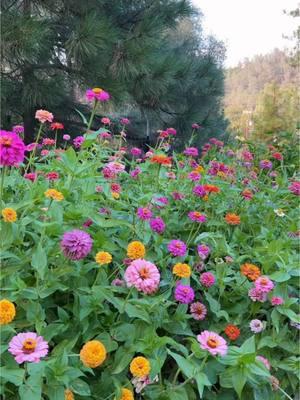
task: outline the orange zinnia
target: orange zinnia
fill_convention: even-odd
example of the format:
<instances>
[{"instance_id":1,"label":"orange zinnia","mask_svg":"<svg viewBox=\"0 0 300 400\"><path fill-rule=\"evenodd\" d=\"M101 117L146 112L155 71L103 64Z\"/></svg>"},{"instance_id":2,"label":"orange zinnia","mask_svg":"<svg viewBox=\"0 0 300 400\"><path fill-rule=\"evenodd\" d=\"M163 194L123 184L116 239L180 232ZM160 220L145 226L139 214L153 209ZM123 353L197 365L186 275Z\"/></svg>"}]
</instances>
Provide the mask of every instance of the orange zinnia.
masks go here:
<instances>
[{"instance_id":1,"label":"orange zinnia","mask_svg":"<svg viewBox=\"0 0 300 400\"><path fill-rule=\"evenodd\" d=\"M239 225L240 223L240 217L237 215L233 213L227 213L225 217L225 221L230 225Z\"/></svg>"},{"instance_id":2,"label":"orange zinnia","mask_svg":"<svg viewBox=\"0 0 300 400\"><path fill-rule=\"evenodd\" d=\"M241 269L241 274L247 277L249 280L254 281L261 275L261 273L260 268L255 265L250 263L246 263L242 265L240 269Z\"/></svg>"},{"instance_id":3,"label":"orange zinnia","mask_svg":"<svg viewBox=\"0 0 300 400\"><path fill-rule=\"evenodd\" d=\"M209 192L210 193L218 193L220 192L220 188L214 185L210 184L205 184L204 187L205 191Z\"/></svg>"},{"instance_id":4,"label":"orange zinnia","mask_svg":"<svg viewBox=\"0 0 300 400\"><path fill-rule=\"evenodd\" d=\"M226 335L227 335L230 340L235 340L240 336L240 332L239 328L235 325L231 324L228 324L225 329L224 331Z\"/></svg>"},{"instance_id":5,"label":"orange zinnia","mask_svg":"<svg viewBox=\"0 0 300 400\"><path fill-rule=\"evenodd\" d=\"M168 165L168 166L172 164L171 158L164 155L154 155L150 160L150 162L162 165Z\"/></svg>"}]
</instances>

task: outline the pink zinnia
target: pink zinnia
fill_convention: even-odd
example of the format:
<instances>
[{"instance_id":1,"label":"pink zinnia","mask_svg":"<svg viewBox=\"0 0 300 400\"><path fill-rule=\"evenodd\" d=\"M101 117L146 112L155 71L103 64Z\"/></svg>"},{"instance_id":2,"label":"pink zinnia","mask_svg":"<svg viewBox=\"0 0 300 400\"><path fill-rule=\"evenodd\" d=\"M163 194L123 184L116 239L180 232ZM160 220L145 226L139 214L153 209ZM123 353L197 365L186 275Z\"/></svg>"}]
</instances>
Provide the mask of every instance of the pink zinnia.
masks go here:
<instances>
[{"instance_id":1,"label":"pink zinnia","mask_svg":"<svg viewBox=\"0 0 300 400\"><path fill-rule=\"evenodd\" d=\"M104 102L109 100L110 98L110 97L109 93L101 89L100 89L94 88L96 89L88 89L86 92L86 97L88 101L96 100L99 101Z\"/></svg>"},{"instance_id":2,"label":"pink zinnia","mask_svg":"<svg viewBox=\"0 0 300 400\"><path fill-rule=\"evenodd\" d=\"M165 224L161 217L157 217L150 220L150 226L151 230L159 234L161 234L163 233L165 229Z\"/></svg>"},{"instance_id":3,"label":"pink zinnia","mask_svg":"<svg viewBox=\"0 0 300 400\"><path fill-rule=\"evenodd\" d=\"M142 150L136 147L133 147L130 151L133 156L140 156L142 154Z\"/></svg>"},{"instance_id":4,"label":"pink zinnia","mask_svg":"<svg viewBox=\"0 0 300 400\"><path fill-rule=\"evenodd\" d=\"M75 229L64 233L61 243L61 248L65 256L66 257L72 260L79 260L87 256L91 250L93 241L90 235L82 230Z\"/></svg>"},{"instance_id":5,"label":"pink zinnia","mask_svg":"<svg viewBox=\"0 0 300 400\"><path fill-rule=\"evenodd\" d=\"M85 140L86 139L82 136L77 136L77 137L73 139L73 144L75 148L79 149Z\"/></svg>"},{"instance_id":6,"label":"pink zinnia","mask_svg":"<svg viewBox=\"0 0 300 400\"><path fill-rule=\"evenodd\" d=\"M295 195L300 196L300 182L298 181L294 181L288 188L290 192L291 192Z\"/></svg>"},{"instance_id":7,"label":"pink zinnia","mask_svg":"<svg viewBox=\"0 0 300 400\"><path fill-rule=\"evenodd\" d=\"M175 300L183 304L187 304L191 303L194 299L195 296L194 291L191 287L187 285L183 285L179 283L178 283L175 289Z\"/></svg>"},{"instance_id":8,"label":"pink zinnia","mask_svg":"<svg viewBox=\"0 0 300 400\"><path fill-rule=\"evenodd\" d=\"M71 139L71 136L67 134L64 134L63 136L63 140L68 141Z\"/></svg>"},{"instance_id":9,"label":"pink zinnia","mask_svg":"<svg viewBox=\"0 0 300 400\"><path fill-rule=\"evenodd\" d=\"M160 274L158 268L152 263L143 259L137 259L132 262L127 268L125 272L124 277L128 287L134 286L137 290L146 294L151 294L157 291L160 281Z\"/></svg>"},{"instance_id":10,"label":"pink zinnia","mask_svg":"<svg viewBox=\"0 0 300 400\"><path fill-rule=\"evenodd\" d=\"M263 169L271 169L272 167L272 162L269 160L268 160L264 159L266 160L261 160L259 164L260 168Z\"/></svg>"},{"instance_id":11,"label":"pink zinnia","mask_svg":"<svg viewBox=\"0 0 300 400\"><path fill-rule=\"evenodd\" d=\"M130 120L127 118L122 118L121 117L120 122L122 125L126 125L130 124Z\"/></svg>"},{"instance_id":12,"label":"pink zinnia","mask_svg":"<svg viewBox=\"0 0 300 400\"><path fill-rule=\"evenodd\" d=\"M199 181L201 179L201 175L200 173L196 171L193 171L188 174L188 179L191 179L189 180L196 182L194 181Z\"/></svg>"},{"instance_id":13,"label":"pink zinnia","mask_svg":"<svg viewBox=\"0 0 300 400\"><path fill-rule=\"evenodd\" d=\"M215 280L216 280L214 275L210 272L203 272L200 277L200 281L202 285L208 288L215 284Z\"/></svg>"},{"instance_id":14,"label":"pink zinnia","mask_svg":"<svg viewBox=\"0 0 300 400\"><path fill-rule=\"evenodd\" d=\"M193 189L193 193L197 196L202 198L203 197L207 195L207 193L203 185L196 185Z\"/></svg>"},{"instance_id":15,"label":"pink zinnia","mask_svg":"<svg viewBox=\"0 0 300 400\"><path fill-rule=\"evenodd\" d=\"M19 135L24 133L24 126L22 125L16 125L12 127L12 131L17 134Z\"/></svg>"},{"instance_id":16,"label":"pink zinnia","mask_svg":"<svg viewBox=\"0 0 300 400\"><path fill-rule=\"evenodd\" d=\"M267 293L271 291L274 287L274 283L266 276L260 276L254 283L256 289L260 290L263 292Z\"/></svg>"},{"instance_id":17,"label":"pink zinnia","mask_svg":"<svg viewBox=\"0 0 300 400\"><path fill-rule=\"evenodd\" d=\"M49 153L49 150L45 149L41 151L41 156L45 156L49 155L50 151Z\"/></svg>"},{"instance_id":18,"label":"pink zinnia","mask_svg":"<svg viewBox=\"0 0 300 400\"><path fill-rule=\"evenodd\" d=\"M183 241L174 239L176 240L169 241L168 247L167 245L169 251L173 256L178 257L178 256L180 257L185 256L187 250L187 246L186 245Z\"/></svg>"},{"instance_id":19,"label":"pink zinnia","mask_svg":"<svg viewBox=\"0 0 300 400\"><path fill-rule=\"evenodd\" d=\"M135 179L135 177L136 179L141 172L141 169L138 167L136 168L130 172L130 176Z\"/></svg>"},{"instance_id":20,"label":"pink zinnia","mask_svg":"<svg viewBox=\"0 0 300 400\"><path fill-rule=\"evenodd\" d=\"M262 322L263 321L261 321L257 319L253 319L255 320L251 320L249 325L252 332L256 333L260 333L261 332L264 330L264 326Z\"/></svg>"},{"instance_id":21,"label":"pink zinnia","mask_svg":"<svg viewBox=\"0 0 300 400\"><path fill-rule=\"evenodd\" d=\"M45 110L44 110L41 109L36 111L35 118L41 122L41 123L50 122L50 123L52 122L54 117L53 114Z\"/></svg>"},{"instance_id":22,"label":"pink zinnia","mask_svg":"<svg viewBox=\"0 0 300 400\"><path fill-rule=\"evenodd\" d=\"M138 218L140 218L142 220L150 220L152 216L152 212L149 208L145 207L140 207L139 209L138 207L137 214Z\"/></svg>"},{"instance_id":23,"label":"pink zinnia","mask_svg":"<svg viewBox=\"0 0 300 400\"><path fill-rule=\"evenodd\" d=\"M108 117L104 117L101 119L101 123L105 125L110 125L111 122L109 118Z\"/></svg>"},{"instance_id":24,"label":"pink zinnia","mask_svg":"<svg viewBox=\"0 0 300 400\"><path fill-rule=\"evenodd\" d=\"M22 140L16 133L2 130L0 132L0 166L17 166L24 161L25 147L24 143Z\"/></svg>"},{"instance_id":25,"label":"pink zinnia","mask_svg":"<svg viewBox=\"0 0 300 400\"><path fill-rule=\"evenodd\" d=\"M278 296L273 296L271 299L271 304L274 306L282 305L284 303L284 299L282 297Z\"/></svg>"},{"instance_id":26,"label":"pink zinnia","mask_svg":"<svg viewBox=\"0 0 300 400\"><path fill-rule=\"evenodd\" d=\"M37 143L31 143L26 146L26 151L30 151L29 152L35 149L39 146Z\"/></svg>"},{"instance_id":27,"label":"pink zinnia","mask_svg":"<svg viewBox=\"0 0 300 400\"><path fill-rule=\"evenodd\" d=\"M266 301L267 299L267 294L259 289L254 287L249 290L248 295L253 302L262 302L262 303Z\"/></svg>"},{"instance_id":28,"label":"pink zinnia","mask_svg":"<svg viewBox=\"0 0 300 400\"><path fill-rule=\"evenodd\" d=\"M202 223L206 222L206 216L203 214L197 211L192 211L188 213L188 217L193 221L197 222Z\"/></svg>"},{"instance_id":29,"label":"pink zinnia","mask_svg":"<svg viewBox=\"0 0 300 400\"><path fill-rule=\"evenodd\" d=\"M111 187L111 191L113 192L120 193L121 191L121 185L117 183L112 183L110 189Z\"/></svg>"},{"instance_id":30,"label":"pink zinnia","mask_svg":"<svg viewBox=\"0 0 300 400\"><path fill-rule=\"evenodd\" d=\"M193 147L189 147L185 149L183 153L188 156L195 157L197 157L199 155L198 150L197 148Z\"/></svg>"},{"instance_id":31,"label":"pink zinnia","mask_svg":"<svg viewBox=\"0 0 300 400\"><path fill-rule=\"evenodd\" d=\"M38 175L36 175L38 174L33 172L31 173L24 174L24 178L33 182L36 180Z\"/></svg>"},{"instance_id":32,"label":"pink zinnia","mask_svg":"<svg viewBox=\"0 0 300 400\"><path fill-rule=\"evenodd\" d=\"M200 347L204 350L210 351L209 352L213 355L218 355L225 356L227 353L228 347L225 339L223 338L219 335L217 333L205 330L206 331L201 332L197 337L198 342L200 343Z\"/></svg>"},{"instance_id":33,"label":"pink zinnia","mask_svg":"<svg viewBox=\"0 0 300 400\"><path fill-rule=\"evenodd\" d=\"M183 200L185 197L185 195L179 192L174 192L173 191L172 196L175 201L178 200Z\"/></svg>"},{"instance_id":34,"label":"pink zinnia","mask_svg":"<svg viewBox=\"0 0 300 400\"><path fill-rule=\"evenodd\" d=\"M51 146L55 145L55 140L50 138L44 138L42 142L43 147L44 146L48 146L47 145Z\"/></svg>"},{"instance_id":35,"label":"pink zinnia","mask_svg":"<svg viewBox=\"0 0 300 400\"><path fill-rule=\"evenodd\" d=\"M192 125L192 129L198 130L200 127L200 125L196 123L193 123Z\"/></svg>"},{"instance_id":36,"label":"pink zinnia","mask_svg":"<svg viewBox=\"0 0 300 400\"><path fill-rule=\"evenodd\" d=\"M209 246L208 246L204 244L201 244L197 246L197 250L199 257L203 260L205 260L208 256L210 254L210 250Z\"/></svg>"},{"instance_id":37,"label":"pink zinnia","mask_svg":"<svg viewBox=\"0 0 300 400\"><path fill-rule=\"evenodd\" d=\"M98 135L99 136L101 137L99 138L105 139L109 139L111 138L111 134L108 132L103 132Z\"/></svg>"},{"instance_id":38,"label":"pink zinnia","mask_svg":"<svg viewBox=\"0 0 300 400\"><path fill-rule=\"evenodd\" d=\"M59 173L54 171L50 172L46 174L46 179L50 180L51 181L58 180L59 178Z\"/></svg>"},{"instance_id":39,"label":"pink zinnia","mask_svg":"<svg viewBox=\"0 0 300 400\"><path fill-rule=\"evenodd\" d=\"M171 135L175 136L177 132L176 129L175 129L171 127L169 128L167 128L166 131L167 131L169 135Z\"/></svg>"},{"instance_id":40,"label":"pink zinnia","mask_svg":"<svg viewBox=\"0 0 300 400\"><path fill-rule=\"evenodd\" d=\"M15 356L15 359L18 364L25 362L31 362L38 363L42 357L45 357L48 353L48 344L42 336L38 336L35 332L23 332L25 333L20 333L13 337L9 343L8 351Z\"/></svg>"},{"instance_id":41,"label":"pink zinnia","mask_svg":"<svg viewBox=\"0 0 300 400\"><path fill-rule=\"evenodd\" d=\"M203 304L199 302L195 302L190 305L190 310L192 317L196 320L201 320L205 319L206 313L207 315L207 310L204 304Z\"/></svg>"}]
</instances>

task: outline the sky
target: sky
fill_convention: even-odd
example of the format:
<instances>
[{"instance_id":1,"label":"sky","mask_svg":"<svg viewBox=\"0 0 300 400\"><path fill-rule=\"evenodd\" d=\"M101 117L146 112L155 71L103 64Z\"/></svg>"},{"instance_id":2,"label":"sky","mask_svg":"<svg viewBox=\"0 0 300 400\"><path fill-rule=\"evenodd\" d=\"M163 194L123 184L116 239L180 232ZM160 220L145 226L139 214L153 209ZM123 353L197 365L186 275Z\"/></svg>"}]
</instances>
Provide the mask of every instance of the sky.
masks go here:
<instances>
[{"instance_id":1,"label":"sky","mask_svg":"<svg viewBox=\"0 0 300 400\"><path fill-rule=\"evenodd\" d=\"M203 26L205 34L212 34L225 43L227 50L227 58L225 62L225 67L231 67L236 65L246 57L251 58L257 54L265 54L270 52L276 47L282 49L286 47L291 47L291 43L287 40L283 38L283 35L291 36L296 27L298 18L293 18L283 14L283 9L290 10L295 9L300 0L192 0L195 6L200 8L204 14L203 21Z\"/></svg>"}]
</instances>

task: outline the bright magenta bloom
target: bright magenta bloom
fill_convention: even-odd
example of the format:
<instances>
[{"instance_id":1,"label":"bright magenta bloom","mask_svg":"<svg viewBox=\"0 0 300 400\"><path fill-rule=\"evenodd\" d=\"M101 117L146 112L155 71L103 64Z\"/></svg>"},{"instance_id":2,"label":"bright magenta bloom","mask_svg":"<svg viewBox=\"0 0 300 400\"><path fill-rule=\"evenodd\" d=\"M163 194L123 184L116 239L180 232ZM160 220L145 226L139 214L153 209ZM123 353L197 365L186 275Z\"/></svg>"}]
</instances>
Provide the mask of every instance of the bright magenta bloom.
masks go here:
<instances>
[{"instance_id":1,"label":"bright magenta bloom","mask_svg":"<svg viewBox=\"0 0 300 400\"><path fill-rule=\"evenodd\" d=\"M108 101L110 98L110 97L109 93L100 88L95 88L91 89L88 89L86 92L86 97L88 101L96 100L102 102Z\"/></svg>"},{"instance_id":2,"label":"bright magenta bloom","mask_svg":"<svg viewBox=\"0 0 300 400\"><path fill-rule=\"evenodd\" d=\"M203 214L197 211L192 211L188 213L188 217L193 221L197 222L202 223L206 222L206 216Z\"/></svg>"},{"instance_id":3,"label":"bright magenta bloom","mask_svg":"<svg viewBox=\"0 0 300 400\"><path fill-rule=\"evenodd\" d=\"M179 240L171 240L173 241L169 242L168 246L167 246L169 251L173 256L177 257L177 256L181 257L185 255L187 250L187 246L186 245L183 241Z\"/></svg>"},{"instance_id":4,"label":"bright magenta bloom","mask_svg":"<svg viewBox=\"0 0 300 400\"><path fill-rule=\"evenodd\" d=\"M271 304L274 306L282 305L284 302L283 298L279 296L273 296L271 299Z\"/></svg>"},{"instance_id":5,"label":"bright magenta bloom","mask_svg":"<svg viewBox=\"0 0 300 400\"><path fill-rule=\"evenodd\" d=\"M165 229L165 224L161 217L157 217L150 220L150 227L152 230L153 231L159 234L163 233Z\"/></svg>"},{"instance_id":6,"label":"bright magenta bloom","mask_svg":"<svg viewBox=\"0 0 300 400\"><path fill-rule=\"evenodd\" d=\"M178 283L175 289L175 300L183 304L187 304L191 303L194 299L195 296L194 291L191 287L187 285L183 285L179 283Z\"/></svg>"},{"instance_id":7,"label":"bright magenta bloom","mask_svg":"<svg viewBox=\"0 0 300 400\"><path fill-rule=\"evenodd\" d=\"M300 196L300 182L298 181L294 181L288 188L290 192L291 192L295 195Z\"/></svg>"},{"instance_id":8,"label":"bright magenta bloom","mask_svg":"<svg viewBox=\"0 0 300 400\"><path fill-rule=\"evenodd\" d=\"M48 353L48 343L44 340L42 336L38 336L35 332L28 332L24 333L20 333L12 338L9 344L8 350L11 354L15 356L15 359L18 364L25 362L31 362L38 363L42 357L45 357Z\"/></svg>"},{"instance_id":9,"label":"bright magenta bloom","mask_svg":"<svg viewBox=\"0 0 300 400\"><path fill-rule=\"evenodd\" d=\"M31 172L33 173L30 173L24 174L24 178L33 182L37 179L38 176L37 173Z\"/></svg>"},{"instance_id":10,"label":"bright magenta bloom","mask_svg":"<svg viewBox=\"0 0 300 400\"><path fill-rule=\"evenodd\" d=\"M76 229L64 233L61 243L61 247L65 256L66 257L72 260L79 260L87 256L91 250L93 241L89 234L83 231Z\"/></svg>"},{"instance_id":11,"label":"bright magenta bloom","mask_svg":"<svg viewBox=\"0 0 300 400\"><path fill-rule=\"evenodd\" d=\"M0 132L0 166L17 166L24 161L25 146L24 143L20 137L15 133L2 130Z\"/></svg>"},{"instance_id":12,"label":"bright magenta bloom","mask_svg":"<svg viewBox=\"0 0 300 400\"><path fill-rule=\"evenodd\" d=\"M201 274L200 278L200 282L201 282L203 286L207 287L207 288L212 286L215 282L215 276L210 272L205 272Z\"/></svg>"},{"instance_id":13,"label":"bright magenta bloom","mask_svg":"<svg viewBox=\"0 0 300 400\"><path fill-rule=\"evenodd\" d=\"M217 333L205 330L205 331L201 332L197 337L198 342L200 343L200 347L204 350L205 350L209 351L212 355L218 355L218 354L222 356L226 355L227 353L228 348L226 340L219 335Z\"/></svg>"},{"instance_id":14,"label":"bright magenta bloom","mask_svg":"<svg viewBox=\"0 0 300 400\"><path fill-rule=\"evenodd\" d=\"M201 178L201 174L197 171L193 171L188 174L188 179L190 179L190 180L195 182L200 180Z\"/></svg>"},{"instance_id":15,"label":"bright magenta bloom","mask_svg":"<svg viewBox=\"0 0 300 400\"><path fill-rule=\"evenodd\" d=\"M254 283L256 289L266 293L270 292L274 287L274 283L266 276L260 276Z\"/></svg>"},{"instance_id":16,"label":"bright magenta bloom","mask_svg":"<svg viewBox=\"0 0 300 400\"><path fill-rule=\"evenodd\" d=\"M160 281L160 274L158 268L152 263L143 259L137 259L132 262L127 268L125 272L124 277L128 287L134 286L137 290L146 294L150 294L154 293L158 289Z\"/></svg>"},{"instance_id":17,"label":"bright magenta bloom","mask_svg":"<svg viewBox=\"0 0 300 400\"><path fill-rule=\"evenodd\" d=\"M139 209L138 207L137 214L138 218L140 218L142 220L150 220L152 216L152 212L149 208L145 207L140 207Z\"/></svg>"},{"instance_id":18,"label":"bright magenta bloom","mask_svg":"<svg viewBox=\"0 0 300 400\"><path fill-rule=\"evenodd\" d=\"M197 157L199 154L198 149L194 147L189 147L185 149L183 153L188 156L193 157Z\"/></svg>"}]
</instances>

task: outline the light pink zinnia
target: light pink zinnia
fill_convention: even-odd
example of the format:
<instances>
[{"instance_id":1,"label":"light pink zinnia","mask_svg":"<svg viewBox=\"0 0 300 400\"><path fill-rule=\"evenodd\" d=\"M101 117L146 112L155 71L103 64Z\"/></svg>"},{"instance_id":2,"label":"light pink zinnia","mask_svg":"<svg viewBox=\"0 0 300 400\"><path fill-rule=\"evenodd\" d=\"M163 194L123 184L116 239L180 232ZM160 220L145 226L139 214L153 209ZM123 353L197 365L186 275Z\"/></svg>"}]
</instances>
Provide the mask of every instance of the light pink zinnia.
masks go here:
<instances>
[{"instance_id":1,"label":"light pink zinnia","mask_svg":"<svg viewBox=\"0 0 300 400\"><path fill-rule=\"evenodd\" d=\"M42 336L38 336L35 332L27 332L23 333L20 333L13 337L9 343L8 351L15 356L15 359L18 364L25 362L31 362L38 363L42 357L45 357L48 353L48 344Z\"/></svg>"},{"instance_id":2,"label":"light pink zinnia","mask_svg":"<svg viewBox=\"0 0 300 400\"><path fill-rule=\"evenodd\" d=\"M158 268L152 263L143 259L137 259L132 262L127 268L125 272L124 277L128 287L134 286L137 290L146 294L150 294L154 293L158 289L160 281L160 274Z\"/></svg>"},{"instance_id":3,"label":"light pink zinnia","mask_svg":"<svg viewBox=\"0 0 300 400\"><path fill-rule=\"evenodd\" d=\"M204 350L210 351L209 352L213 355L218 355L225 356L227 353L228 347L225 339L223 338L219 335L217 333L205 330L206 331L201 332L197 337L198 342L200 343L200 347Z\"/></svg>"},{"instance_id":4,"label":"light pink zinnia","mask_svg":"<svg viewBox=\"0 0 300 400\"><path fill-rule=\"evenodd\" d=\"M50 122L50 123L52 122L54 117L53 114L45 110L41 109L36 111L35 118L41 122L41 123Z\"/></svg>"},{"instance_id":5,"label":"light pink zinnia","mask_svg":"<svg viewBox=\"0 0 300 400\"><path fill-rule=\"evenodd\" d=\"M108 117L104 117L101 119L101 123L105 125L110 125L111 122L109 118Z\"/></svg>"},{"instance_id":6,"label":"light pink zinnia","mask_svg":"<svg viewBox=\"0 0 300 400\"><path fill-rule=\"evenodd\" d=\"M267 293L271 291L274 287L274 283L266 276L261 276L254 282L255 288L260 290L263 292Z\"/></svg>"},{"instance_id":7,"label":"light pink zinnia","mask_svg":"<svg viewBox=\"0 0 300 400\"><path fill-rule=\"evenodd\" d=\"M248 295L253 302L257 302L257 301L262 303L266 301L267 299L267 293L264 292L257 288L253 287L248 291Z\"/></svg>"},{"instance_id":8,"label":"light pink zinnia","mask_svg":"<svg viewBox=\"0 0 300 400\"><path fill-rule=\"evenodd\" d=\"M196 320L203 320L205 317L207 313L207 309L204 304L203 304L199 302L195 302L190 305L190 310L192 317Z\"/></svg>"},{"instance_id":9,"label":"light pink zinnia","mask_svg":"<svg viewBox=\"0 0 300 400\"><path fill-rule=\"evenodd\" d=\"M208 288L215 284L215 280L216 280L214 275L210 272L203 272L200 277L200 281L202 285Z\"/></svg>"},{"instance_id":10,"label":"light pink zinnia","mask_svg":"<svg viewBox=\"0 0 300 400\"><path fill-rule=\"evenodd\" d=\"M249 325L252 332L256 333L260 333L261 332L264 330L264 326L261 320L255 319L253 320L251 320Z\"/></svg>"}]
</instances>

